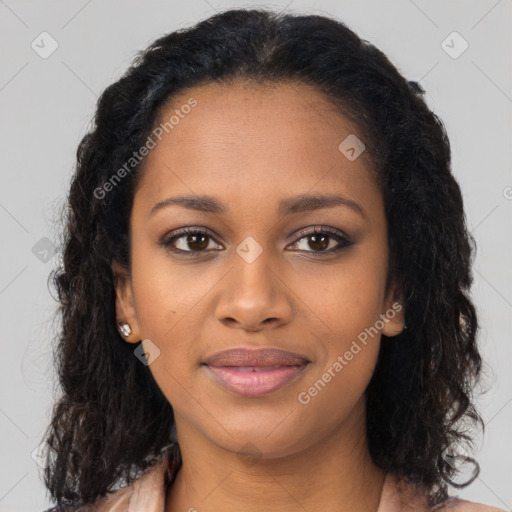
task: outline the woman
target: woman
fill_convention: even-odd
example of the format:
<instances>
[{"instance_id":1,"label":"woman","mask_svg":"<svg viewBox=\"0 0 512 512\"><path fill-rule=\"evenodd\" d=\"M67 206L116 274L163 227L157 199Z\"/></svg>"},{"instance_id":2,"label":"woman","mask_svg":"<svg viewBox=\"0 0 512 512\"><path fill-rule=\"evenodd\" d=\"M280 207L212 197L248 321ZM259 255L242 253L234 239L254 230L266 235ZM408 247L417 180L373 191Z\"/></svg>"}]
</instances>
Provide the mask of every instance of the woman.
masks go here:
<instances>
[{"instance_id":1,"label":"woman","mask_svg":"<svg viewBox=\"0 0 512 512\"><path fill-rule=\"evenodd\" d=\"M408 510L498 510L448 496L447 483L463 488L476 478L479 466L464 450L471 441L462 422L482 423L471 397L481 369L475 309L469 296L473 240L466 228L461 192L450 170L450 145L442 122L425 104L419 84L407 81L381 52L336 20L320 16L280 15L264 10L230 10L156 40L99 99L94 128L79 144L77 168L70 191L63 266L55 275L63 322L57 356L62 392L48 430L45 482L59 510L202 511L321 510L393 511ZM468 482L456 483L459 470L473 463L474 473Z\"/></svg>"}]
</instances>

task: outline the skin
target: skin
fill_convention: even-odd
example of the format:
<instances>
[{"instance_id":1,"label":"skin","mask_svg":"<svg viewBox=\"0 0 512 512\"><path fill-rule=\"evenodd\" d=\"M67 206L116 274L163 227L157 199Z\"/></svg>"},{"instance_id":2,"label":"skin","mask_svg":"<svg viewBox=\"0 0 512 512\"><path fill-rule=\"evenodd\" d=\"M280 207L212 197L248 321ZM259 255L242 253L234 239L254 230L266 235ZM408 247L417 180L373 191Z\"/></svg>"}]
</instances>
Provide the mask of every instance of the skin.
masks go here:
<instances>
[{"instance_id":1,"label":"skin","mask_svg":"<svg viewBox=\"0 0 512 512\"><path fill-rule=\"evenodd\" d=\"M364 511L377 511L385 475L373 462L367 449L364 393L375 368L380 342L380 332L307 404L299 403L298 395L312 386L350 347L359 334L375 323L402 298L393 284L386 290L388 267L387 229L382 195L374 179L366 153L351 162L337 149L341 141L359 130L338 114L315 88L294 84L249 87L239 83L228 87L210 84L180 92L161 112L161 120L167 119L192 96L199 103L150 152L135 195L130 225L132 263L129 272L114 261L113 270L120 278L117 287L117 321L128 321L133 331L126 341L150 340L161 351L148 367L173 408L183 465L167 494L166 511L317 511ZM201 362L216 351L239 346L268 346L305 354L311 363L298 379L267 395L251 399L232 394L215 383ZM343 205L280 216L276 208L279 200L310 193L336 193L359 204L365 215ZM149 214L154 205L170 196L211 194L229 208L227 213L206 213L172 205ZM297 233L301 228L333 227L354 242L335 254L322 255L322 241ZM158 242L184 226L207 228L213 237L175 240L174 247L189 253L176 254ZM250 235L261 247L262 253L250 264L235 249ZM389 337L403 329L403 308L380 330ZM326 239L327 250L340 246L332 237ZM196 259L187 255L203 250Z\"/></svg>"}]
</instances>

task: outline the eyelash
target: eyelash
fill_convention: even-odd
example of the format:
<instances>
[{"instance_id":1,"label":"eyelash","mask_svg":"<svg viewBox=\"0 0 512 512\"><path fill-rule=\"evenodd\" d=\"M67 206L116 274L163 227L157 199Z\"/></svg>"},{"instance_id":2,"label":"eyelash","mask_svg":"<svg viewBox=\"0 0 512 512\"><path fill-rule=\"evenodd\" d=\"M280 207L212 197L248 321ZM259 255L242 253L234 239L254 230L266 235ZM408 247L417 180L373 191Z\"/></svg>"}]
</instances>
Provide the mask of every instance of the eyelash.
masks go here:
<instances>
[{"instance_id":1,"label":"eyelash","mask_svg":"<svg viewBox=\"0 0 512 512\"><path fill-rule=\"evenodd\" d=\"M340 244L339 247L325 251L304 251L315 254L319 256L336 254L345 248L353 244L348 238L337 230L328 227L316 226L312 229L302 228L298 233L298 238L296 238L292 245L296 244L305 237L321 234L325 234ZM184 236L193 235L202 235L211 239L217 243L214 236L207 230L203 228L187 227L178 230L170 234L172 236L164 236L159 243L161 246L172 252L185 255L188 257L199 257L210 251L205 250L201 251L185 251L172 247L172 244Z\"/></svg>"}]
</instances>

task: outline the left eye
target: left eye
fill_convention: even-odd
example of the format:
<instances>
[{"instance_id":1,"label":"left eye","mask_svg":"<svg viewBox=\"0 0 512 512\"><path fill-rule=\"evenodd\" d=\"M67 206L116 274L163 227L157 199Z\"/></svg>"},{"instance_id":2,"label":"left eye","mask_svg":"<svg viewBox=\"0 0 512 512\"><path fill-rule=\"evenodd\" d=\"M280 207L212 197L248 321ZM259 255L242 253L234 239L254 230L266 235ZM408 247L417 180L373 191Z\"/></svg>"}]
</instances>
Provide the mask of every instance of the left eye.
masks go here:
<instances>
[{"instance_id":1,"label":"left eye","mask_svg":"<svg viewBox=\"0 0 512 512\"><path fill-rule=\"evenodd\" d=\"M352 244L352 242L345 236L336 230L329 228L316 227L312 230L302 230L298 233L301 235L292 245L297 245L302 240L306 240L304 246L313 248L313 252L306 249L300 249L308 252L312 252L322 254L326 254L335 253L344 248ZM334 248L330 245L334 241L338 244Z\"/></svg>"},{"instance_id":2,"label":"left eye","mask_svg":"<svg viewBox=\"0 0 512 512\"><path fill-rule=\"evenodd\" d=\"M170 237L166 237L159 243L174 252L189 253L194 256L214 250L222 250L222 245L215 243L215 240L211 234L205 230L184 228ZM302 240L310 239L304 243L301 251L323 254L335 253L353 243L340 232L331 228L316 227L312 230L304 229L297 234L301 235L291 245L291 247L300 245ZM332 247L333 240L337 246ZM309 251L307 247L314 249Z\"/></svg>"}]
</instances>

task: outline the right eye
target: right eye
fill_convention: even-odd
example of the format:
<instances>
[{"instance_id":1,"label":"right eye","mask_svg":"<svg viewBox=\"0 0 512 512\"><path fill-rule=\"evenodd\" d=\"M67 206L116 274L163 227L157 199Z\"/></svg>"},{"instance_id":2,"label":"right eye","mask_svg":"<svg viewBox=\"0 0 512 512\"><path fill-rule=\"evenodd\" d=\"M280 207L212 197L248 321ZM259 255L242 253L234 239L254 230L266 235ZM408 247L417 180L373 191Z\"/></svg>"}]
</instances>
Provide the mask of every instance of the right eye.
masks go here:
<instances>
[{"instance_id":1,"label":"right eye","mask_svg":"<svg viewBox=\"0 0 512 512\"><path fill-rule=\"evenodd\" d=\"M214 240L213 236L206 230L202 228L197 228L185 227L187 228L182 228L167 235L160 241L160 245L175 253L180 253L187 254L191 256L198 256L202 253L211 252L212 249L207 250L210 244L209 242L213 242ZM223 248L218 243L217 247Z\"/></svg>"}]
</instances>

